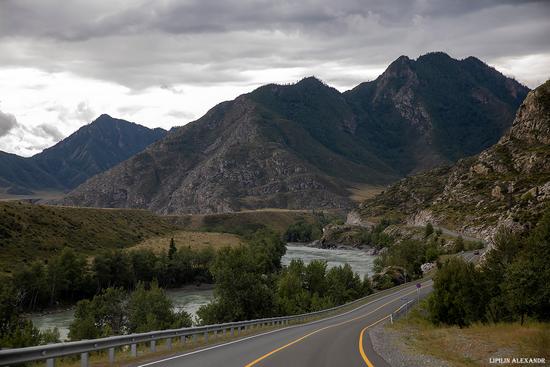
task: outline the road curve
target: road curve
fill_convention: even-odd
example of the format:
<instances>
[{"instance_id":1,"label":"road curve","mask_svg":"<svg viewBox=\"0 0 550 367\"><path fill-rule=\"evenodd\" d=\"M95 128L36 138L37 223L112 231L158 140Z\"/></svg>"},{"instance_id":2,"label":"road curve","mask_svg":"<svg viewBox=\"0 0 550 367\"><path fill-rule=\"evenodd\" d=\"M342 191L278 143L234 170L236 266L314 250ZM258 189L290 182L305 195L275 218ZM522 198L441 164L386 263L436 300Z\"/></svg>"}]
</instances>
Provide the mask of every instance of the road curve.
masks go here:
<instances>
[{"instance_id":1,"label":"road curve","mask_svg":"<svg viewBox=\"0 0 550 367\"><path fill-rule=\"evenodd\" d=\"M369 327L387 320L390 314L408 301L417 297L416 285L412 285L381 296L344 314L300 325L291 326L248 337L234 341L220 344L146 363L139 366L163 367L182 366L220 367L289 366L313 366L317 367L330 366L369 366L384 367L389 365L373 351L368 334ZM432 281L423 282L418 294L422 299L431 291Z\"/></svg>"}]
</instances>

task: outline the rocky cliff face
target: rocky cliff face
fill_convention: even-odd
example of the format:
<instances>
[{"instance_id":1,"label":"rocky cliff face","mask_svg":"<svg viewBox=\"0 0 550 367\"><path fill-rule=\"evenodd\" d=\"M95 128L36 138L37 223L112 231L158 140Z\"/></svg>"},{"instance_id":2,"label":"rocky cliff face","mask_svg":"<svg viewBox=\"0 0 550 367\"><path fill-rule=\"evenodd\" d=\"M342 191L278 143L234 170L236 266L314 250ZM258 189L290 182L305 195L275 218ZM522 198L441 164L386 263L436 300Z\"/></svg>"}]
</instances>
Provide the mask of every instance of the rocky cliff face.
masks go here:
<instances>
[{"instance_id":1,"label":"rocky cliff face","mask_svg":"<svg viewBox=\"0 0 550 367\"><path fill-rule=\"evenodd\" d=\"M211 213L270 207L283 208L345 208L353 206L348 189L358 183L380 185L392 182L405 174L464 156L461 139L440 138L451 136L458 128L462 137L473 140L467 147L477 154L511 125L514 112L528 89L483 64L472 66L468 60L455 60L444 54L433 54L413 60L401 56L376 81L365 83L346 93L341 93L312 77L293 85L267 85L234 100L216 106L200 119L183 127L172 130L164 139L107 172L92 178L69 194L62 203L86 206L147 208L162 213ZM449 106L458 101L474 110L474 115L443 111L441 106ZM448 84L439 84L441 74L450 80ZM479 95L485 95L486 103L478 103ZM483 115L482 120L472 120L477 115ZM508 82L512 89L504 88Z\"/></svg>"},{"instance_id":2,"label":"rocky cliff face","mask_svg":"<svg viewBox=\"0 0 550 367\"><path fill-rule=\"evenodd\" d=\"M511 128L495 145L475 156L458 161L455 165L430 171L403 179L375 198L362 204L360 210L363 218L391 215L398 216L411 224L422 225L428 222L459 228L464 232L490 239L499 227L504 226L518 230L533 225L544 207L548 206L550 194L550 80L534 91L530 92L519 109Z\"/></svg>"}]
</instances>

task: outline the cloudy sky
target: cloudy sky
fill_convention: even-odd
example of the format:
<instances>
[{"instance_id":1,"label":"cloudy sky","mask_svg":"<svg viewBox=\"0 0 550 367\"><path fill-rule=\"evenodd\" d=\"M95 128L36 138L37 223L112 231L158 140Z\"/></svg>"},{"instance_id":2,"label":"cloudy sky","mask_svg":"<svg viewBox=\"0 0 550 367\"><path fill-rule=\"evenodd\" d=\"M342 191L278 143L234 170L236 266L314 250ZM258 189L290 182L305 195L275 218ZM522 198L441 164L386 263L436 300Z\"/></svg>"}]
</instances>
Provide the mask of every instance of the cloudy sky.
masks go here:
<instances>
[{"instance_id":1,"label":"cloudy sky","mask_svg":"<svg viewBox=\"0 0 550 367\"><path fill-rule=\"evenodd\" d=\"M101 1L79 0L0 0L0 150L30 156L55 143L102 113L106 113L151 127L169 128L198 118L218 102L233 98L262 84L294 82L305 76L314 75L342 91L378 76L391 61L403 54L413 58L430 51L444 51L456 58L476 56L508 75L533 88L550 77L550 1L444 0L307 0L295 1L199 0L171 1L109 0Z\"/></svg>"}]
</instances>

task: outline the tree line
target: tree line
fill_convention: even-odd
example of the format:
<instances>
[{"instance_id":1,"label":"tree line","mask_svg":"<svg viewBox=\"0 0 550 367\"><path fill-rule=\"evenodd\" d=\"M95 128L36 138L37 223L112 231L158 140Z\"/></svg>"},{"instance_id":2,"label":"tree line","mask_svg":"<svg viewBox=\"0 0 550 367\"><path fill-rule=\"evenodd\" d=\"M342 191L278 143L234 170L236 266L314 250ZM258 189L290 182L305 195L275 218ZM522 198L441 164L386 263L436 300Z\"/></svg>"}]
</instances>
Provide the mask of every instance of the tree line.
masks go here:
<instances>
[{"instance_id":1,"label":"tree line","mask_svg":"<svg viewBox=\"0 0 550 367\"><path fill-rule=\"evenodd\" d=\"M58 340L59 334L55 331L41 332L33 326L31 321L23 317L24 313L55 306L72 305L81 300L86 300L77 304L76 321L80 322L70 338L93 337L113 333L140 330L141 326L136 326L131 315L124 315L124 327L120 328L115 327L114 316L108 316L117 310L130 310L127 306L131 300L146 292L151 292L148 297L159 297L159 289L177 287L187 284L213 282L210 267L216 255L212 248L194 250L189 247L176 248L172 240L168 250L157 254L150 250L112 251L99 254L92 259L88 259L69 248L63 249L61 253L43 262L37 261L14 272L13 276L0 278L0 347L18 347L41 344ZM158 309L158 314L151 312L144 322L153 327L160 327L188 324L185 314L171 314L172 310L166 300L156 304L164 306ZM158 320L153 318L163 313L163 317Z\"/></svg>"},{"instance_id":2,"label":"tree line","mask_svg":"<svg viewBox=\"0 0 550 367\"><path fill-rule=\"evenodd\" d=\"M18 300L23 311L33 311L48 307L66 304L72 304L81 299L92 297L103 290L111 287L131 290L135 288L139 282L149 282L156 280L161 288L171 288L193 283L212 283L212 277L209 268L215 257L215 252L211 247L200 250L194 250L188 247L182 247L177 250L173 243L168 252L162 252L158 254L146 249L127 251L118 250L99 254L90 261L85 257L68 248L63 249L59 255L51 258L46 262L35 262L15 272L12 277L4 282L11 282L18 291Z\"/></svg>"}]
</instances>

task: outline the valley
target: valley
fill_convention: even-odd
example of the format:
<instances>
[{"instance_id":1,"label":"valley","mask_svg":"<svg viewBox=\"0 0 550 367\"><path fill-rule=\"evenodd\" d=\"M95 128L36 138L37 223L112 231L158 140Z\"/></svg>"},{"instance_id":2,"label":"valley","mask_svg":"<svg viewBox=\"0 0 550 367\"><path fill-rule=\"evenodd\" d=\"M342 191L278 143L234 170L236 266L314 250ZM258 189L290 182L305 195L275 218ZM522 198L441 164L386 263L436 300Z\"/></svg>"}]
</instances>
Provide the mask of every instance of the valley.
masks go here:
<instances>
[{"instance_id":1,"label":"valley","mask_svg":"<svg viewBox=\"0 0 550 367\"><path fill-rule=\"evenodd\" d=\"M386 292L434 277L421 292L427 299L418 312L402 321L399 339L409 332L417 335L416 352L425 353L425 343L455 324L475 339L493 323L506 325L538 322L533 335L546 326L548 293L542 285L547 278L549 198L550 81L531 91L475 58L456 60L443 53L430 53L415 60L400 56L378 78L342 93L312 76L290 85L269 84L214 107L203 118L169 131L148 129L104 115L35 159L0 155L0 163L25 169L25 177L12 170L2 172L0 210L0 296L5 328L0 341L9 347L100 338L111 336L313 313L354 302L374 293ZM128 157L117 154L135 134L143 138ZM51 166L58 174L42 177L43 186L31 186L22 179L36 180ZM100 164L101 153L94 146L112 147L108 154L114 159ZM393 331L383 328L379 330L382 339Z\"/></svg>"}]
</instances>

